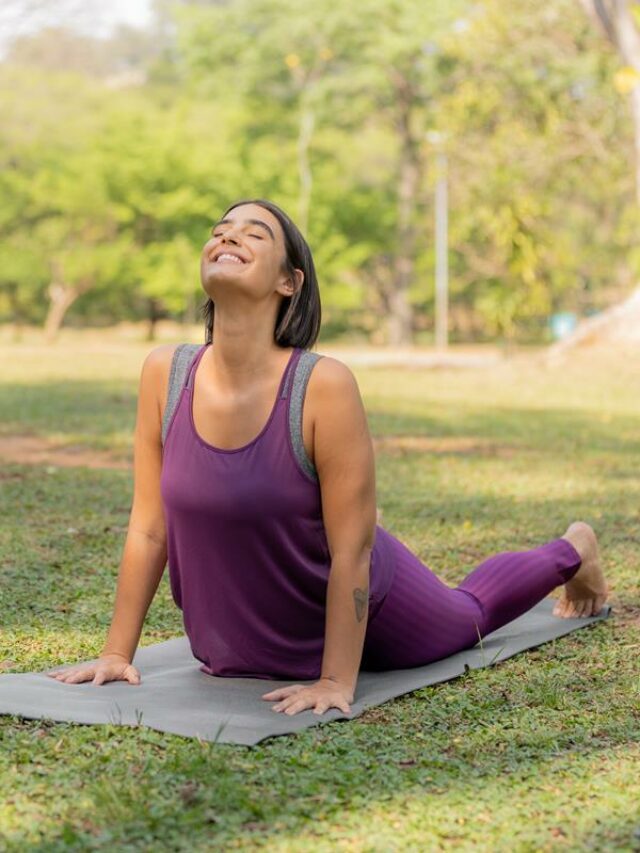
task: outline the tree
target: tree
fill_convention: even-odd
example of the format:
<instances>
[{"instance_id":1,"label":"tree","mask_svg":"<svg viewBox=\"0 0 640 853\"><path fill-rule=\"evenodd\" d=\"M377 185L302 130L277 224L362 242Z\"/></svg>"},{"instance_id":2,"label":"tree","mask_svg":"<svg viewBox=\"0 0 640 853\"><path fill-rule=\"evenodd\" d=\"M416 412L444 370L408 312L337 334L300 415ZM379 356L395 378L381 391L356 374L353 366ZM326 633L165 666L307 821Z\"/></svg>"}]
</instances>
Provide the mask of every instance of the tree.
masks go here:
<instances>
[{"instance_id":1,"label":"tree","mask_svg":"<svg viewBox=\"0 0 640 853\"><path fill-rule=\"evenodd\" d=\"M178 9L178 27L180 48L200 96L218 99L220 91L230 91L248 104L251 118L246 129L252 143L258 135L274 134L285 143L295 140L298 172L298 219L303 231L313 234L314 226L309 217L313 181L312 142L318 149L323 130L341 131L340 143L349 146L351 134L368 133L372 125L384 124L394 140L393 159L378 181L394 180L393 233L377 256L391 254L390 281L385 282L381 295L389 325L389 341L404 344L411 339L412 318L408 292L413 282L416 250L416 211L424 168L424 140L433 101L447 73L432 47L469 3L427 4L414 0L364 0L356 6L320 0L310 6L297 0L240 0L232 5L194 6Z\"/></svg>"},{"instance_id":2,"label":"tree","mask_svg":"<svg viewBox=\"0 0 640 853\"><path fill-rule=\"evenodd\" d=\"M598 48L598 40L576 4L569 0L540 5L527 0L515 0L507 6L497 0L484 0L466 29L451 34L442 47L455 60L448 90L438 104L438 126L449 138L451 173L451 274L454 302L479 314L487 333L513 339L524 328L543 330L549 313L559 309L583 311L605 305L627 289L634 276L632 198L624 170L626 141L630 139L627 116L610 93L616 63Z\"/></svg>"},{"instance_id":3,"label":"tree","mask_svg":"<svg viewBox=\"0 0 640 853\"><path fill-rule=\"evenodd\" d=\"M633 120L635 149L635 177L636 199L640 206L640 33L638 29L640 22L640 4L635 0L581 0L581 4L587 13L614 47L625 65L616 76L616 85L619 91L629 94L631 102L631 112Z\"/></svg>"}]
</instances>

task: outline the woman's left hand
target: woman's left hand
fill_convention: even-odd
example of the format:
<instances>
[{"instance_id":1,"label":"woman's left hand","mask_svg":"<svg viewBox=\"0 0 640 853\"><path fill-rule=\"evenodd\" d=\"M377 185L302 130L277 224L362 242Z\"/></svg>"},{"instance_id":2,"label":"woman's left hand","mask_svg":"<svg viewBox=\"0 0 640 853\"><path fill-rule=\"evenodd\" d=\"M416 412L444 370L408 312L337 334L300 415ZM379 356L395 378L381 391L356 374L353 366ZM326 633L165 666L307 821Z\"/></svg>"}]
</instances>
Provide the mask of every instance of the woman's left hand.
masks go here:
<instances>
[{"instance_id":1,"label":"woman's left hand","mask_svg":"<svg viewBox=\"0 0 640 853\"><path fill-rule=\"evenodd\" d=\"M321 714L334 706L345 713L351 713L350 703L354 701L353 692L345 685L325 679L321 679L314 684L306 686L297 684L278 689L262 695L263 700L282 700L272 707L275 712L283 711L290 715L309 708L313 708L315 714Z\"/></svg>"}]
</instances>

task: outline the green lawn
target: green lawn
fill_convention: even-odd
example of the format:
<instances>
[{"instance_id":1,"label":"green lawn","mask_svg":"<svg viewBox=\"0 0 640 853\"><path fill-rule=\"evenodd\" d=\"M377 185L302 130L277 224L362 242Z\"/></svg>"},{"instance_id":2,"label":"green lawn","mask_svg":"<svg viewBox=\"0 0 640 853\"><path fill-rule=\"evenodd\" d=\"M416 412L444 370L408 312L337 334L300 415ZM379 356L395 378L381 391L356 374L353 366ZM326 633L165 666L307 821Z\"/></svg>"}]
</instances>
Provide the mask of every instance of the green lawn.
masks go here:
<instances>
[{"instance_id":1,"label":"green lawn","mask_svg":"<svg viewBox=\"0 0 640 853\"><path fill-rule=\"evenodd\" d=\"M355 368L376 444L378 501L385 525L449 583L458 582L474 565L493 552L530 547L560 535L571 520L583 517L599 532L614 612L611 619L501 663L391 701L350 722L333 722L253 747L202 743L141 728L78 726L0 716L0 847L6 851L109 850L436 851L640 850L640 645L639 542L640 374L637 354L599 351L550 370L532 356L519 356L492 371ZM66 462L21 460L0 468L0 670L7 672L39 670L95 656L107 631L132 494L131 470ZM130 460L139 368L151 345L93 336L64 338L56 347L0 344L4 381L0 389L0 442L18 436L71 445L116 461ZM182 626L165 577L144 626L142 646L179 635Z\"/></svg>"}]
</instances>

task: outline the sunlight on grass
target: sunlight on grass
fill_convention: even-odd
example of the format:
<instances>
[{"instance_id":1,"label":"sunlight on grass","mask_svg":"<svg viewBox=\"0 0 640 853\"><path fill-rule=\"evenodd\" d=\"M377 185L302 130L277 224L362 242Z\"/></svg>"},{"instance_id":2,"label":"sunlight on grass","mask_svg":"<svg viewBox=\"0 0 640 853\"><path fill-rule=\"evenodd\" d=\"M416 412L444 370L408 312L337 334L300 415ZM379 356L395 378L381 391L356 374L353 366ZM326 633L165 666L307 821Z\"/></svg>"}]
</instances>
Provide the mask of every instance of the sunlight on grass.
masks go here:
<instances>
[{"instance_id":1,"label":"sunlight on grass","mask_svg":"<svg viewBox=\"0 0 640 853\"><path fill-rule=\"evenodd\" d=\"M634 849L640 824L638 777L640 620L637 529L640 384L634 359L593 351L550 371L534 358L519 356L488 371L355 368L376 446L377 503L383 510L383 524L449 583L455 583L492 552L533 546L560 535L571 520L581 516L599 531L614 611L609 620L492 666L374 707L351 722L326 723L295 735L269 739L253 748L199 742L138 727L86 726L0 716L0 789L7 793L0 806L3 851L120 849L329 851L470 850ZM109 621L132 495L132 470L27 461L3 465L1 499L0 665L2 673L44 670L95 656L102 646ZM69 341L54 348L0 346L6 368L1 403L0 436L21 434L125 458L131 453L139 368L152 345ZM140 638L143 645L181 635L183 626L164 577Z\"/></svg>"}]
</instances>

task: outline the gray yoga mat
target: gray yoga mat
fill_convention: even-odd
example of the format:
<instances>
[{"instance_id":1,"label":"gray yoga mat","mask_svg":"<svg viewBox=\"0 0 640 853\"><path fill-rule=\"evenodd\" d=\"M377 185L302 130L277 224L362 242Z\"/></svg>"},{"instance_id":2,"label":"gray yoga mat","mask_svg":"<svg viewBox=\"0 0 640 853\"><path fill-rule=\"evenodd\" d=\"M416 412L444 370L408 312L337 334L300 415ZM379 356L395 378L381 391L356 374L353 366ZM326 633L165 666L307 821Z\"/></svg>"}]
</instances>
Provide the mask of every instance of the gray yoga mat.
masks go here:
<instances>
[{"instance_id":1,"label":"gray yoga mat","mask_svg":"<svg viewBox=\"0 0 640 853\"><path fill-rule=\"evenodd\" d=\"M141 683L112 682L97 686L88 682L74 685L61 683L41 672L0 675L0 713L30 718L91 724L143 725L157 730L209 741L253 745L267 738L299 731L329 721L355 718L368 708L423 687L456 678L467 670L491 665L608 617L612 608L607 604L598 616L568 619L552 616L555 599L546 597L528 612L487 636L473 648L421 667L380 672L360 671L350 715L334 708L318 716L310 709L291 715L272 711L273 701L262 700L261 694L297 681L248 678L213 677L199 671L200 662L193 657L186 636L138 648L133 661L141 673Z\"/></svg>"}]
</instances>

